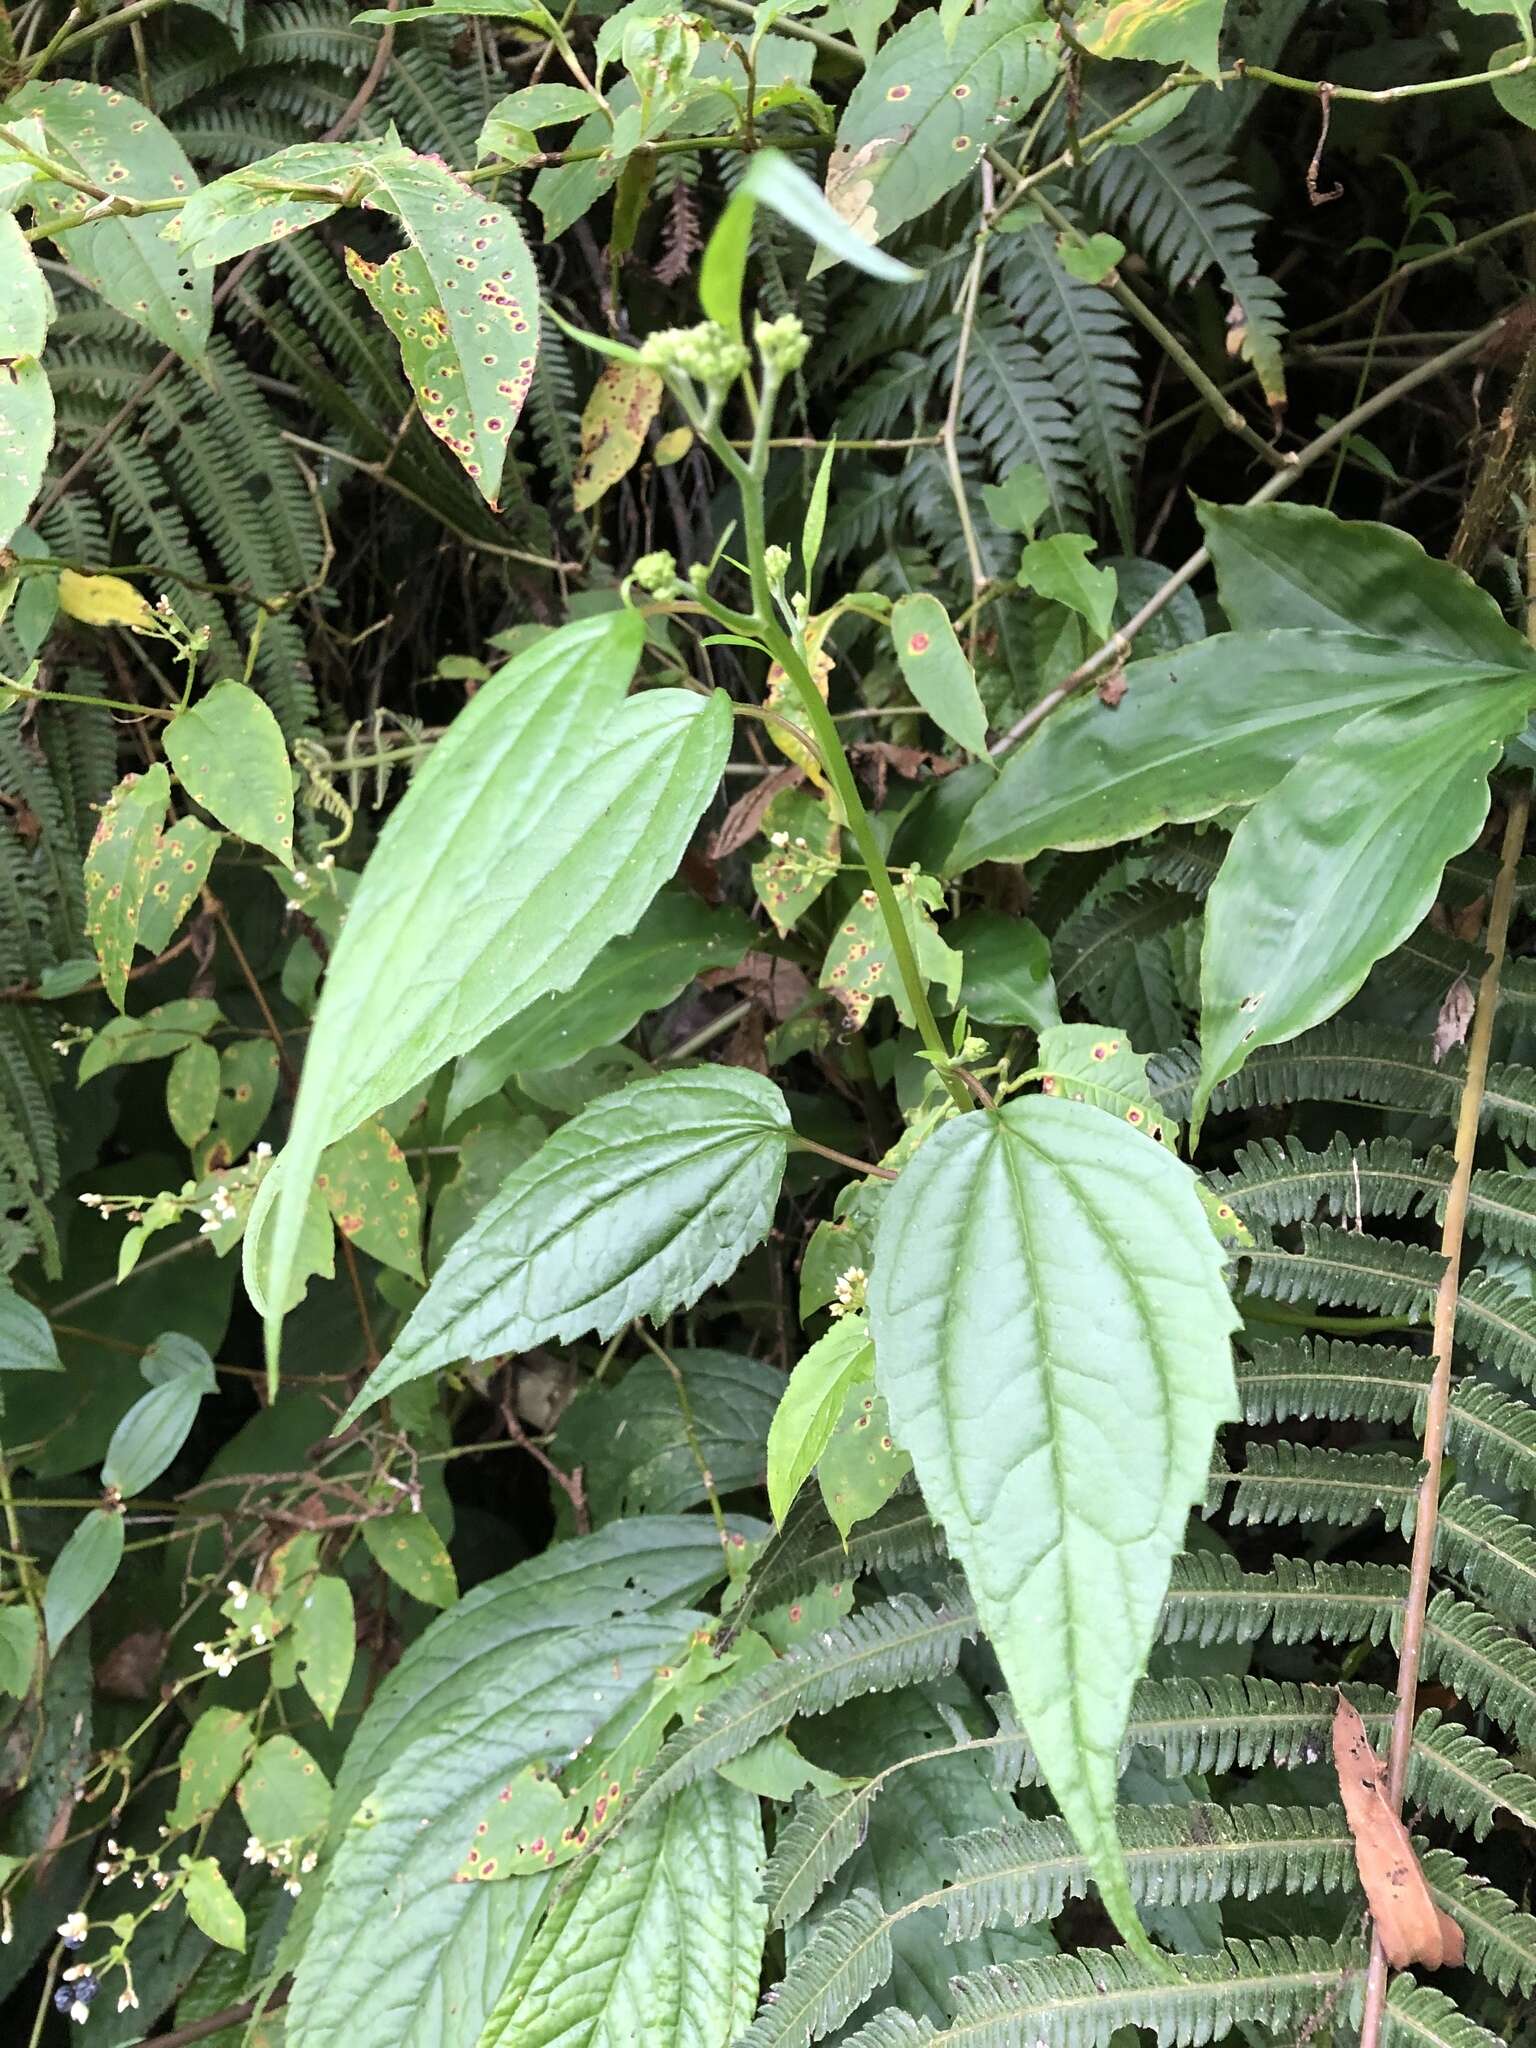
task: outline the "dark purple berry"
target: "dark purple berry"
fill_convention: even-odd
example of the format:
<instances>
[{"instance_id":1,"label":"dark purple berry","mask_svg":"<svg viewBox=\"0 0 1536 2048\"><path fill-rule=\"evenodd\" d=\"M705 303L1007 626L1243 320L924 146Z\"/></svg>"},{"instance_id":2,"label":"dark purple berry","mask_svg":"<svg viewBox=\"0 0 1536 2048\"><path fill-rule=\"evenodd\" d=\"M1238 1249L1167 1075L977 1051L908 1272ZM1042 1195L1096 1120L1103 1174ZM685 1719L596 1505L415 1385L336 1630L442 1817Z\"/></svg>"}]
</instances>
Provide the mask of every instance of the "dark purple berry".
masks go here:
<instances>
[{"instance_id":1,"label":"dark purple berry","mask_svg":"<svg viewBox=\"0 0 1536 2048\"><path fill-rule=\"evenodd\" d=\"M54 2003L56 2010L62 2013L68 2012L75 2000L74 1986L62 1985L54 1992Z\"/></svg>"}]
</instances>

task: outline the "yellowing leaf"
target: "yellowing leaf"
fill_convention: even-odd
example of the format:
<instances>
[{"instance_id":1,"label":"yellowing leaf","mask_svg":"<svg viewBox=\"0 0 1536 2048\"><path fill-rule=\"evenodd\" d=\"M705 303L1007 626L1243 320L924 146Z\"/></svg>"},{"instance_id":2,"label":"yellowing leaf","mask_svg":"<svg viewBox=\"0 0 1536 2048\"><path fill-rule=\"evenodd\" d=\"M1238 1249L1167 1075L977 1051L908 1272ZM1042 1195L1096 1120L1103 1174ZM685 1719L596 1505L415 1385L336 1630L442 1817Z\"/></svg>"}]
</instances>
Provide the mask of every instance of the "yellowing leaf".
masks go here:
<instances>
[{"instance_id":1,"label":"yellowing leaf","mask_svg":"<svg viewBox=\"0 0 1536 2048\"><path fill-rule=\"evenodd\" d=\"M1218 41L1226 0L1113 0L1100 2L1077 17L1072 26L1080 43L1098 57L1187 65L1210 78L1220 75Z\"/></svg>"},{"instance_id":2,"label":"yellowing leaf","mask_svg":"<svg viewBox=\"0 0 1536 2048\"><path fill-rule=\"evenodd\" d=\"M803 730L804 716L798 692L784 669L776 661L769 666L765 709L780 715L767 721L767 732L777 748L823 790L828 790L819 755L813 752L790 726ZM809 621L804 632L804 651L812 677L824 703L828 697L828 679L835 664L820 642L831 621L830 614Z\"/></svg>"},{"instance_id":3,"label":"yellowing leaf","mask_svg":"<svg viewBox=\"0 0 1536 2048\"><path fill-rule=\"evenodd\" d=\"M577 510L588 510L628 473L642 453L645 434L659 408L664 388L660 375L641 365L614 361L607 364L596 381L583 412L581 424L581 451L573 486L573 501Z\"/></svg>"},{"instance_id":4,"label":"yellowing leaf","mask_svg":"<svg viewBox=\"0 0 1536 2048\"><path fill-rule=\"evenodd\" d=\"M67 615L83 623L99 627L122 626L138 632L151 620L152 608L140 592L123 578L108 574L92 575L65 568L58 576L58 607Z\"/></svg>"},{"instance_id":5,"label":"yellowing leaf","mask_svg":"<svg viewBox=\"0 0 1536 2048\"><path fill-rule=\"evenodd\" d=\"M653 451L653 459L658 467L671 466L687 455L693 445L694 435L691 427L683 426L672 430L659 438Z\"/></svg>"},{"instance_id":6,"label":"yellowing leaf","mask_svg":"<svg viewBox=\"0 0 1536 2048\"><path fill-rule=\"evenodd\" d=\"M100 961L103 988L118 1010L123 1009L127 975L139 927L139 921L169 795L169 778L163 764L155 763L144 775L126 775L103 807L85 863L86 930Z\"/></svg>"}]
</instances>

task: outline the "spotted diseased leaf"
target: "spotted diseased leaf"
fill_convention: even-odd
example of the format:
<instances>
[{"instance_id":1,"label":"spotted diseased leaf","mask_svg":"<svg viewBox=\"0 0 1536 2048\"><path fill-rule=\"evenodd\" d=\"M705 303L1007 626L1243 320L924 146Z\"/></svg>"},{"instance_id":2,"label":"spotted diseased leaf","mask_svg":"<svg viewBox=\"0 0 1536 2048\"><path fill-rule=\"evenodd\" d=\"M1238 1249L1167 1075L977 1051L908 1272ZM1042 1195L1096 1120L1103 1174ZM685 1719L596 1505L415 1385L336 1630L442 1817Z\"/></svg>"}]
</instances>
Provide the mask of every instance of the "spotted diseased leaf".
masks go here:
<instances>
[{"instance_id":1,"label":"spotted diseased leaf","mask_svg":"<svg viewBox=\"0 0 1536 2048\"><path fill-rule=\"evenodd\" d=\"M275 1100L281 1065L274 1045L264 1037L236 1041L221 1050L218 1103L212 1130L199 1158L200 1171L207 1172L227 1167L242 1157L259 1136Z\"/></svg>"},{"instance_id":2,"label":"spotted diseased leaf","mask_svg":"<svg viewBox=\"0 0 1536 2048\"><path fill-rule=\"evenodd\" d=\"M925 593L902 597L893 608L889 625L901 673L914 697L940 728L971 754L984 758L987 750L987 719L972 669L942 603Z\"/></svg>"},{"instance_id":3,"label":"spotted diseased leaf","mask_svg":"<svg viewBox=\"0 0 1536 2048\"><path fill-rule=\"evenodd\" d=\"M426 1514L405 1510L389 1516L372 1518L361 1525L366 1546L383 1571L413 1597L432 1607L449 1608L458 1597L457 1575L440 1536Z\"/></svg>"},{"instance_id":4,"label":"spotted diseased leaf","mask_svg":"<svg viewBox=\"0 0 1536 2048\"><path fill-rule=\"evenodd\" d=\"M221 680L199 701L170 721L163 736L166 754L185 791L233 834L272 853L287 867L293 866L293 778L281 729L266 701L244 683Z\"/></svg>"},{"instance_id":5,"label":"spotted diseased leaf","mask_svg":"<svg viewBox=\"0 0 1536 2048\"><path fill-rule=\"evenodd\" d=\"M422 1214L417 1192L401 1149L384 1125L373 1120L325 1151L316 1183L339 1231L364 1252L420 1283L424 1281L421 1256Z\"/></svg>"},{"instance_id":6,"label":"spotted diseased leaf","mask_svg":"<svg viewBox=\"0 0 1536 2048\"><path fill-rule=\"evenodd\" d=\"M194 1723L180 1752L176 1798L168 1821L175 1832L212 1817L234 1787L255 1745L250 1714L220 1706L205 1708Z\"/></svg>"},{"instance_id":7,"label":"spotted diseased leaf","mask_svg":"<svg viewBox=\"0 0 1536 2048\"><path fill-rule=\"evenodd\" d=\"M852 1029L862 1029L877 998L889 995L905 1025L915 1025L878 899L872 889L863 891L835 931L823 964L818 985L836 995ZM944 905L943 889L937 879L914 869L906 872L895 883L896 899L924 981L940 986L951 1009L957 1002L964 968L963 956L942 940L931 913Z\"/></svg>"},{"instance_id":8,"label":"spotted diseased leaf","mask_svg":"<svg viewBox=\"0 0 1536 2048\"><path fill-rule=\"evenodd\" d=\"M871 1381L849 1388L839 1416L817 1466L817 1479L827 1510L845 1543L853 1527L877 1513L912 1469L912 1460L893 1438L887 1404Z\"/></svg>"},{"instance_id":9,"label":"spotted diseased leaf","mask_svg":"<svg viewBox=\"0 0 1536 2048\"><path fill-rule=\"evenodd\" d=\"M882 1204L869 1297L878 1383L923 1491L964 1574L1043 1773L1125 1939L1147 1959L1155 1957L1137 1918L1114 1820L1124 1730L1192 1504L1205 1500L1215 1429L1239 1413L1229 1338L1237 1319L1224 1279L1225 1261L1185 1165L1135 1130L1085 1103L1035 1096L946 1122L919 1146Z\"/></svg>"},{"instance_id":10,"label":"spotted diseased leaf","mask_svg":"<svg viewBox=\"0 0 1536 2048\"><path fill-rule=\"evenodd\" d=\"M798 788L779 791L770 802L760 822L770 850L751 867L754 890L782 938L787 935L840 871L841 831L823 799L813 790Z\"/></svg>"},{"instance_id":11,"label":"spotted diseased leaf","mask_svg":"<svg viewBox=\"0 0 1536 2048\"><path fill-rule=\"evenodd\" d=\"M195 192L199 181L183 149L159 118L134 99L113 88L75 79L26 86L9 101L9 112L35 115L43 121L47 156L92 184L126 197L152 199ZM211 273L192 273L181 264L175 247L161 238L164 215L149 214L136 217L116 216L71 229L58 243L61 255L109 304L188 361L199 363L206 351L211 317ZM83 205L79 189L40 176L27 193L40 225L78 215Z\"/></svg>"},{"instance_id":12,"label":"spotted diseased leaf","mask_svg":"<svg viewBox=\"0 0 1536 2048\"><path fill-rule=\"evenodd\" d=\"M102 987L116 1008L123 1010L129 968L139 930L141 910L170 793L169 777L163 764L156 763L144 773L125 776L105 803L85 861L86 932L100 960Z\"/></svg>"},{"instance_id":13,"label":"spotted diseased leaf","mask_svg":"<svg viewBox=\"0 0 1536 2048\"><path fill-rule=\"evenodd\" d=\"M219 1100L220 1062L217 1050L205 1042L196 1042L182 1049L173 1060L167 1074L166 1091L167 1115L178 1137L189 1147L198 1143L211 1129Z\"/></svg>"},{"instance_id":14,"label":"spotted diseased leaf","mask_svg":"<svg viewBox=\"0 0 1536 2048\"><path fill-rule=\"evenodd\" d=\"M139 921L138 942L152 956L165 950L199 896L223 837L193 817L187 817L159 835L151 863Z\"/></svg>"},{"instance_id":15,"label":"spotted diseased leaf","mask_svg":"<svg viewBox=\"0 0 1536 2048\"><path fill-rule=\"evenodd\" d=\"M1037 1070L1044 1094L1089 1104L1121 1119L1174 1151L1179 1127L1163 1113L1147 1075L1148 1056L1137 1054L1125 1034L1110 1027L1059 1024L1040 1032Z\"/></svg>"},{"instance_id":16,"label":"spotted diseased leaf","mask_svg":"<svg viewBox=\"0 0 1536 2048\"><path fill-rule=\"evenodd\" d=\"M1078 14L1073 23L1075 37L1097 57L1185 66L1213 79L1221 73L1218 42L1226 0L1098 0Z\"/></svg>"},{"instance_id":17,"label":"spotted diseased leaf","mask_svg":"<svg viewBox=\"0 0 1536 2048\"><path fill-rule=\"evenodd\" d=\"M514 215L429 160L404 153L376 167L376 197L364 203L383 205L398 216L409 244L378 266L348 249L346 269L393 332L425 423L458 459L489 505L496 508L509 438L532 381L538 340L538 285L530 253Z\"/></svg>"},{"instance_id":18,"label":"spotted diseased leaf","mask_svg":"<svg viewBox=\"0 0 1536 2048\"><path fill-rule=\"evenodd\" d=\"M1035 0L995 0L981 13L966 17L948 42L937 9L918 14L885 43L856 86L840 122L825 185L828 201L860 238L874 244L923 213L972 172L999 125L1020 120L1049 86L1059 66L1052 27ZM829 259L819 258L811 274Z\"/></svg>"},{"instance_id":19,"label":"spotted diseased leaf","mask_svg":"<svg viewBox=\"0 0 1536 2048\"><path fill-rule=\"evenodd\" d=\"M371 165L382 157L403 155L396 144L381 142L301 143L234 170L202 187L161 232L164 240L177 246L189 264L208 269L257 247L283 240L331 217L351 194L360 197Z\"/></svg>"},{"instance_id":20,"label":"spotted diseased leaf","mask_svg":"<svg viewBox=\"0 0 1536 2048\"><path fill-rule=\"evenodd\" d=\"M236 1791L249 1832L266 1847L311 1840L325 1828L330 1812L331 1786L310 1752L289 1737L280 1735L267 1739L256 1752Z\"/></svg>"},{"instance_id":21,"label":"spotted diseased leaf","mask_svg":"<svg viewBox=\"0 0 1536 2048\"><path fill-rule=\"evenodd\" d=\"M629 472L642 453L646 433L659 408L665 387L658 373L635 363L610 362L602 369L583 411L580 428L581 450L573 485L573 500L577 511L587 511Z\"/></svg>"},{"instance_id":22,"label":"spotted diseased leaf","mask_svg":"<svg viewBox=\"0 0 1536 2048\"><path fill-rule=\"evenodd\" d=\"M0 273L6 277L8 290L0 304L0 544L6 543L24 519L38 490L54 434L54 409L51 387L39 362L53 310L51 292L31 248L11 214L0 214Z\"/></svg>"}]
</instances>

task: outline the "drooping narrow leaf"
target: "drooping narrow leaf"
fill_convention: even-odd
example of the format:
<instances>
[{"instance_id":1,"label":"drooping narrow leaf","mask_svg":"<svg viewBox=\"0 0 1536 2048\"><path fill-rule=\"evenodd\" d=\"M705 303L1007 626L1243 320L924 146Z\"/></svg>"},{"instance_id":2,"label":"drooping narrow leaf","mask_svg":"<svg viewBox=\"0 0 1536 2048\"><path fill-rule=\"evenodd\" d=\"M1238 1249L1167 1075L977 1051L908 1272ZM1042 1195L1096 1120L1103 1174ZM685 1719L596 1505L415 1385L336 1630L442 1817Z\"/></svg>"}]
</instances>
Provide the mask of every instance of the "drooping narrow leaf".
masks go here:
<instances>
[{"instance_id":1,"label":"drooping narrow leaf","mask_svg":"<svg viewBox=\"0 0 1536 2048\"><path fill-rule=\"evenodd\" d=\"M1204 1498L1214 1429L1238 1413L1228 1337L1237 1320L1223 1281L1223 1259L1185 1166L1138 1132L1087 1105L1037 1096L947 1123L918 1150L884 1203L869 1297L879 1383L925 1495L961 1563L1042 1769L1079 1844L1091 1858L1104 1901L1128 1942L1146 1948L1127 1886L1113 1819L1121 1738L1190 1506Z\"/></svg>"},{"instance_id":2,"label":"drooping narrow leaf","mask_svg":"<svg viewBox=\"0 0 1536 2048\"><path fill-rule=\"evenodd\" d=\"M1536 671L1504 681L1431 692L1408 706L1365 713L1312 749L1240 823L1208 900L1202 962L1202 1069L1190 1120L1196 1128L1217 1084L1237 1072L1252 1049L1289 1040L1331 1015L1359 988L1374 963L1399 944L1430 910L1447 860L1474 841L1488 812L1488 775L1506 739L1521 727L1536 696Z\"/></svg>"},{"instance_id":3,"label":"drooping narrow leaf","mask_svg":"<svg viewBox=\"0 0 1536 2048\"><path fill-rule=\"evenodd\" d=\"M68 1538L50 1570L44 1593L44 1617L50 1657L77 1624L81 1621L112 1580L122 1556L124 1544L124 1518L120 1512L101 1507L86 1515Z\"/></svg>"},{"instance_id":4,"label":"drooping narrow leaf","mask_svg":"<svg viewBox=\"0 0 1536 2048\"><path fill-rule=\"evenodd\" d=\"M277 1299L286 1287L311 1178L324 1148L545 994L571 984L610 939L632 928L677 862L720 773L730 738L729 701L666 688L626 697L644 631L638 614L614 612L572 624L542 639L483 686L434 750L383 832L355 893L316 1010L286 1154L261 1191L246 1240L249 1252L271 1216L268 1256ZM280 1314L272 1314L267 1342L274 1357Z\"/></svg>"},{"instance_id":5,"label":"drooping narrow leaf","mask_svg":"<svg viewBox=\"0 0 1536 2048\"><path fill-rule=\"evenodd\" d=\"M1170 822L1196 822L1230 805L1252 801L1280 780L1307 750L1345 723L1378 705L1400 704L1437 685L1472 684L1511 665L1353 633L1292 629L1213 636L1169 656L1132 662L1123 672L1127 690L1113 708L1092 697L1064 707L1006 759L1002 773L965 818L948 861L948 872L958 873L986 859L1029 860L1048 847L1078 850L1117 843Z\"/></svg>"},{"instance_id":6,"label":"drooping narrow leaf","mask_svg":"<svg viewBox=\"0 0 1536 2048\"><path fill-rule=\"evenodd\" d=\"M163 738L166 755L189 796L238 837L270 851L287 867L293 864L293 777L281 728L265 700L245 684L225 679L168 723Z\"/></svg>"},{"instance_id":7,"label":"drooping narrow leaf","mask_svg":"<svg viewBox=\"0 0 1536 2048\"><path fill-rule=\"evenodd\" d=\"M987 718L971 667L942 603L928 593L903 596L893 608L889 627L902 675L914 697L946 734L973 755L986 757Z\"/></svg>"},{"instance_id":8,"label":"drooping narrow leaf","mask_svg":"<svg viewBox=\"0 0 1536 2048\"><path fill-rule=\"evenodd\" d=\"M790 1120L778 1087L747 1070L715 1067L645 1079L600 1099L561 1128L507 1183L454 1245L393 1348L347 1413L348 1422L398 1385L460 1360L570 1339L591 1329L604 1337L637 1316L663 1317L726 1277L769 1229L787 1154Z\"/></svg>"},{"instance_id":9,"label":"drooping narrow leaf","mask_svg":"<svg viewBox=\"0 0 1536 2048\"><path fill-rule=\"evenodd\" d=\"M145 200L195 192L199 181L184 150L158 116L120 90L78 79L27 85L9 101L10 110L40 117L49 156L99 188ZM175 246L160 238L165 216L111 216L70 230L58 245L65 259L109 304L189 362L200 362L206 350L211 318L211 275L190 273L180 262ZM27 195L40 224L80 214L83 203L80 191L57 180L38 178Z\"/></svg>"},{"instance_id":10,"label":"drooping narrow leaf","mask_svg":"<svg viewBox=\"0 0 1536 2048\"><path fill-rule=\"evenodd\" d=\"M768 1909L759 1895L764 1855L758 1800L714 1775L688 1787L635 1829L619 1854L587 1863L572 1900L555 1910L512 1975L481 2037L481 2048L604 2048L623 2042L654 2044L654 2048L727 2048L749 2024L755 2004Z\"/></svg>"},{"instance_id":11,"label":"drooping narrow leaf","mask_svg":"<svg viewBox=\"0 0 1536 2048\"><path fill-rule=\"evenodd\" d=\"M169 778L163 763L156 763L142 774L126 775L103 807L85 862L86 931L100 960L103 989L119 1011L124 1007L127 976L138 934L140 915L169 795Z\"/></svg>"}]
</instances>

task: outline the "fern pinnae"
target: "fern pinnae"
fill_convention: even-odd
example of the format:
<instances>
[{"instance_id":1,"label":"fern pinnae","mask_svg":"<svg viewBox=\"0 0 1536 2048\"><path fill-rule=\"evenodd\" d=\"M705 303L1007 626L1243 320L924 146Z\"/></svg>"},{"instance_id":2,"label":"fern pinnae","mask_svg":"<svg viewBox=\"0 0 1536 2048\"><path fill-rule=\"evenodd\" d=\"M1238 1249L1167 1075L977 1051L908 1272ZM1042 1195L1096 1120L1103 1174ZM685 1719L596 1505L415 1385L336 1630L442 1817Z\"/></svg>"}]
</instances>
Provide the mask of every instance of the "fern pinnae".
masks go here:
<instances>
[{"instance_id":1,"label":"fern pinnae","mask_svg":"<svg viewBox=\"0 0 1536 2048\"><path fill-rule=\"evenodd\" d=\"M1433 1360L1408 1348L1305 1335L1276 1342L1247 1340L1248 1355L1235 1358L1235 1373L1247 1424L1262 1425L1285 1422L1294 1418L1381 1423L1410 1422L1431 1376Z\"/></svg>"},{"instance_id":2,"label":"fern pinnae","mask_svg":"<svg viewBox=\"0 0 1536 2048\"><path fill-rule=\"evenodd\" d=\"M1456 1304L1456 1339L1482 1361L1536 1390L1536 1301L1480 1269L1463 1279Z\"/></svg>"},{"instance_id":3,"label":"fern pinnae","mask_svg":"<svg viewBox=\"0 0 1536 2048\"><path fill-rule=\"evenodd\" d=\"M820 1892L855 1853L864 1837L874 1791L864 1787L830 1796L812 1792L801 1799L790 1819L780 1827L763 1878L763 1895L768 1905L770 1926L792 1926L805 1917Z\"/></svg>"},{"instance_id":4,"label":"fern pinnae","mask_svg":"<svg viewBox=\"0 0 1536 2048\"><path fill-rule=\"evenodd\" d=\"M1529 1629L1536 1620L1536 1536L1524 1522L1460 1484L1454 1484L1442 1496L1436 1530L1436 1559L1442 1568L1451 1572L1484 1602L1516 1627Z\"/></svg>"},{"instance_id":5,"label":"fern pinnae","mask_svg":"<svg viewBox=\"0 0 1536 2048\"><path fill-rule=\"evenodd\" d=\"M1445 1818L1458 1830L1469 1831L1481 1842L1492 1830L1503 1813L1536 1832L1536 1780L1506 1761L1498 1751L1458 1724L1444 1721L1437 1708L1426 1708L1415 1723L1408 1787L1408 1802Z\"/></svg>"},{"instance_id":6,"label":"fern pinnae","mask_svg":"<svg viewBox=\"0 0 1536 2048\"><path fill-rule=\"evenodd\" d=\"M1520 1909L1504 1892L1467 1868L1465 1860L1444 1848L1420 1848L1424 1873L1437 1904L1459 1924L1466 1939L1466 1965L1506 1995L1516 1991L1527 1997L1536 1989L1536 1918Z\"/></svg>"},{"instance_id":7,"label":"fern pinnae","mask_svg":"<svg viewBox=\"0 0 1536 2048\"><path fill-rule=\"evenodd\" d=\"M889 1979L894 1961L890 1935L891 1920L874 1894L861 1888L827 1914L791 1964L783 1980L766 1993L757 2020L740 2038L737 2048L804 2048L836 2027Z\"/></svg>"},{"instance_id":8,"label":"fern pinnae","mask_svg":"<svg viewBox=\"0 0 1536 2048\"><path fill-rule=\"evenodd\" d=\"M1246 1290L1257 1297L1285 1303L1306 1302L1357 1309L1374 1314L1402 1315L1426 1313L1431 1305L1444 1263L1439 1254L1420 1246L1324 1223L1301 1225L1301 1250L1289 1251L1267 1244L1243 1251Z\"/></svg>"},{"instance_id":9,"label":"fern pinnae","mask_svg":"<svg viewBox=\"0 0 1536 2048\"><path fill-rule=\"evenodd\" d=\"M1489 1482L1525 1493L1536 1492L1536 1411L1531 1405L1477 1379L1467 1379L1452 1391L1448 1428L1448 1447L1457 1459L1470 1461Z\"/></svg>"},{"instance_id":10,"label":"fern pinnae","mask_svg":"<svg viewBox=\"0 0 1536 2048\"><path fill-rule=\"evenodd\" d=\"M1410 1974L1398 1974L1390 1983L1381 2032L1382 2048L1507 2048L1502 2040L1460 2011L1451 1999L1435 1986L1418 1984Z\"/></svg>"},{"instance_id":11,"label":"fern pinnae","mask_svg":"<svg viewBox=\"0 0 1536 2048\"><path fill-rule=\"evenodd\" d=\"M1276 1643L1381 1641L1395 1627L1407 1585L1407 1567L1364 1562L1330 1563L1277 1557L1268 1572L1248 1572L1228 1553L1189 1553L1174 1560L1160 1628L1165 1643L1250 1642L1268 1633Z\"/></svg>"},{"instance_id":12,"label":"fern pinnae","mask_svg":"<svg viewBox=\"0 0 1536 2048\"><path fill-rule=\"evenodd\" d=\"M1233 1172L1208 1174L1208 1182L1250 1224L1286 1225L1309 1220L1321 1209L1333 1217L1357 1223L1365 1216L1402 1218L1450 1183L1450 1155L1437 1151L1421 1162L1406 1139L1387 1137L1352 1145L1338 1132L1321 1151L1310 1150L1294 1137L1255 1140L1238 1151Z\"/></svg>"},{"instance_id":13,"label":"fern pinnae","mask_svg":"<svg viewBox=\"0 0 1536 2048\"><path fill-rule=\"evenodd\" d=\"M1481 1710L1525 1746L1536 1746L1536 1649L1479 1609L1446 1590L1434 1595L1427 1609L1424 1638L1425 1671L1449 1684L1472 1709Z\"/></svg>"},{"instance_id":14,"label":"fern pinnae","mask_svg":"<svg viewBox=\"0 0 1536 2048\"><path fill-rule=\"evenodd\" d=\"M1324 1523L1354 1527L1374 1513L1382 1514L1388 1526L1404 1534L1411 1527L1418 1499L1418 1461L1389 1452L1344 1450L1283 1442L1251 1444L1244 1469L1232 1475L1238 1486L1228 1514L1238 1524Z\"/></svg>"}]
</instances>

